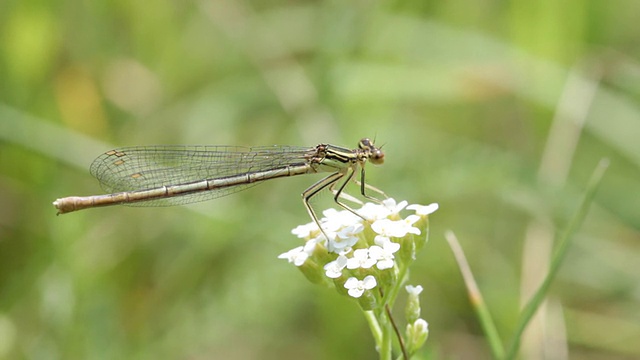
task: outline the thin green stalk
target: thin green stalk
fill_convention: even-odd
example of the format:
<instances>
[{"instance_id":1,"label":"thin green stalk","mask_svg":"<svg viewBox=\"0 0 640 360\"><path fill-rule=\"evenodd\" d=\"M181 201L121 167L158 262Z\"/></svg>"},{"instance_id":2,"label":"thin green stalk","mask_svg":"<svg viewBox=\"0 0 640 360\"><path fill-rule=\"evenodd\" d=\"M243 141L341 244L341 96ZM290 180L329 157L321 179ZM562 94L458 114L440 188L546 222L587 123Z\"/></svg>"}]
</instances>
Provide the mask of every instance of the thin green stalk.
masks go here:
<instances>
[{"instance_id":1,"label":"thin green stalk","mask_svg":"<svg viewBox=\"0 0 640 360\"><path fill-rule=\"evenodd\" d=\"M455 235L452 231L446 231L445 236L454 254L465 283L471 303L477 315L493 354L494 358L501 359L504 357L504 346L499 336L497 329L475 280L469 266L463 251Z\"/></svg>"},{"instance_id":2,"label":"thin green stalk","mask_svg":"<svg viewBox=\"0 0 640 360\"><path fill-rule=\"evenodd\" d=\"M399 329L395 323L390 309L389 304L385 304L385 307L387 318L395 333L398 340L399 346L404 360L409 360L409 358L408 354L406 350L406 346Z\"/></svg>"},{"instance_id":3,"label":"thin green stalk","mask_svg":"<svg viewBox=\"0 0 640 360\"><path fill-rule=\"evenodd\" d=\"M382 343L380 349L380 360L392 360L392 340L393 334L390 323L385 318L384 312L381 312L380 315L380 319L379 319L382 324L383 338Z\"/></svg>"},{"instance_id":4,"label":"thin green stalk","mask_svg":"<svg viewBox=\"0 0 640 360\"><path fill-rule=\"evenodd\" d=\"M408 265L404 265L399 267L398 274L398 280L384 298L386 304L387 304L391 307L393 307L399 291L405 282L408 274Z\"/></svg>"},{"instance_id":5,"label":"thin green stalk","mask_svg":"<svg viewBox=\"0 0 640 360\"><path fill-rule=\"evenodd\" d=\"M399 291L402 286L406 281L408 275L408 271L409 265L405 264L400 266L398 273L398 281L394 285L386 296L382 296L385 302L384 308L385 306L386 314L383 311L380 316L389 316L388 317L388 322L394 325L394 332L397 336L398 342L404 358L407 359L408 357L402 336L399 331L392 322L393 322L392 315L390 309L393 307Z\"/></svg>"},{"instance_id":6,"label":"thin green stalk","mask_svg":"<svg viewBox=\"0 0 640 360\"><path fill-rule=\"evenodd\" d=\"M383 331L380 325L376 316L373 310L363 311L365 318L366 319L376 344L378 348L382 348L381 347L383 340Z\"/></svg>"},{"instance_id":7,"label":"thin green stalk","mask_svg":"<svg viewBox=\"0 0 640 360\"><path fill-rule=\"evenodd\" d=\"M545 298L551 283L555 278L564 259L573 236L583 222L587 214L598 186L609 164L608 159L601 159L593 173L588 184L582 203L559 240L556 250L553 255L549 270L543 282L534 295L523 310L516 328L513 340L509 347L507 354L506 359L514 359L519 349L522 335L530 321Z\"/></svg>"}]
</instances>

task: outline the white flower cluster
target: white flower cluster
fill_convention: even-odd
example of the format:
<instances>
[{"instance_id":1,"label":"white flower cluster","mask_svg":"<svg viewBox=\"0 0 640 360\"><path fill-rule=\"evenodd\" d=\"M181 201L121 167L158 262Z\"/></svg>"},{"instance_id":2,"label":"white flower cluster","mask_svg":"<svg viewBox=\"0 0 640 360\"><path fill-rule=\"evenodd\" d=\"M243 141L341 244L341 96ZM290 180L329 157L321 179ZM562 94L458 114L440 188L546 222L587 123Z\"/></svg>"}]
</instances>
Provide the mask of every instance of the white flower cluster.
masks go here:
<instances>
[{"instance_id":1,"label":"white flower cluster","mask_svg":"<svg viewBox=\"0 0 640 360\"><path fill-rule=\"evenodd\" d=\"M293 235L306 240L305 244L280 255L279 258L285 259L299 267L304 267L310 258L323 269L325 277L339 281L351 297L359 298L366 290L370 290L378 285L375 275L377 271L392 269L396 266L396 253L400 250L403 238L409 235L421 235L420 221L438 209L438 204L423 205L409 205L405 200L398 203L390 197L379 204L368 203L356 211L360 216L355 215L351 211L330 209L323 212L324 217L320 221L323 232L314 221L291 230ZM399 213L406 208L415 211L415 215L410 215L403 219ZM360 280L357 275L364 276ZM319 266L309 266L314 269Z\"/></svg>"}]
</instances>

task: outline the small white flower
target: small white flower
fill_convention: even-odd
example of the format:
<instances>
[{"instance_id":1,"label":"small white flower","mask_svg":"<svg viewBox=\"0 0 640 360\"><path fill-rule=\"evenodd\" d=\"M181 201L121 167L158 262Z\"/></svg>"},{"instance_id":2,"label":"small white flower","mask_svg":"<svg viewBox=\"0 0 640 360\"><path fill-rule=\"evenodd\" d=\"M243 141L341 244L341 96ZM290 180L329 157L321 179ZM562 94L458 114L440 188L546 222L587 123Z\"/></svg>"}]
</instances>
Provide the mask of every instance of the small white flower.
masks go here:
<instances>
[{"instance_id":1,"label":"small white flower","mask_svg":"<svg viewBox=\"0 0 640 360\"><path fill-rule=\"evenodd\" d=\"M349 269L366 268L364 269L370 268L375 265L377 260L369 257L369 249L358 249L353 252L353 257L348 259L346 267Z\"/></svg>"},{"instance_id":2,"label":"small white flower","mask_svg":"<svg viewBox=\"0 0 640 360\"><path fill-rule=\"evenodd\" d=\"M356 211L365 218L371 221L374 221L386 218L389 214L389 210L385 207L383 205L371 203L365 203L361 208Z\"/></svg>"},{"instance_id":3,"label":"small white flower","mask_svg":"<svg viewBox=\"0 0 640 360\"><path fill-rule=\"evenodd\" d=\"M362 219L351 212L346 210L339 211L334 209L328 209L323 212L324 218L321 219L322 228L326 231L331 231L336 232L345 227L358 224L362 222Z\"/></svg>"},{"instance_id":4,"label":"small white flower","mask_svg":"<svg viewBox=\"0 0 640 360\"><path fill-rule=\"evenodd\" d=\"M389 252L393 253L397 252L400 248L400 244L398 243L392 242L389 238L381 236L376 236L375 243L375 244Z\"/></svg>"},{"instance_id":5,"label":"small white flower","mask_svg":"<svg viewBox=\"0 0 640 360\"><path fill-rule=\"evenodd\" d=\"M337 259L325 265L324 268L326 276L330 278L337 278L341 276L343 270L347 264L347 257L340 255Z\"/></svg>"},{"instance_id":6,"label":"small white flower","mask_svg":"<svg viewBox=\"0 0 640 360\"><path fill-rule=\"evenodd\" d=\"M341 238L346 238L355 237L364 230L364 226L359 223L355 223L357 224L350 225L343 228L339 231L337 232L337 236Z\"/></svg>"},{"instance_id":7,"label":"small white flower","mask_svg":"<svg viewBox=\"0 0 640 360\"><path fill-rule=\"evenodd\" d=\"M318 226L315 222L311 222L306 224L298 226L291 231L292 234L297 236L299 238L308 238L312 235L311 234L319 230Z\"/></svg>"},{"instance_id":8,"label":"small white flower","mask_svg":"<svg viewBox=\"0 0 640 360\"><path fill-rule=\"evenodd\" d=\"M353 246L358 240L357 234L365 228L361 223L362 219L349 211L338 211L334 209L327 209L322 213L326 216L320 220L325 235L328 236L327 249L331 252L338 252L347 247Z\"/></svg>"},{"instance_id":9,"label":"small white flower","mask_svg":"<svg viewBox=\"0 0 640 360\"><path fill-rule=\"evenodd\" d=\"M409 210L415 210L416 214L417 215L421 216L425 216L430 214L438 210L439 206L436 202L431 204L425 206L416 204L415 204L407 206L408 211Z\"/></svg>"},{"instance_id":10,"label":"small white flower","mask_svg":"<svg viewBox=\"0 0 640 360\"><path fill-rule=\"evenodd\" d=\"M390 241L386 241L382 246L374 245L369 248L369 257L376 259L376 266L379 270L383 270L395 267L394 266L394 257L393 253L397 252L401 246L398 244Z\"/></svg>"},{"instance_id":11,"label":"small white flower","mask_svg":"<svg viewBox=\"0 0 640 360\"><path fill-rule=\"evenodd\" d=\"M287 259L289 263L294 263L295 266L302 266L309 256L309 254L304 251L304 246L299 246L285 253L279 255L278 258L283 259Z\"/></svg>"},{"instance_id":12,"label":"small white flower","mask_svg":"<svg viewBox=\"0 0 640 360\"><path fill-rule=\"evenodd\" d=\"M369 220L374 221L387 218L391 215L397 214L407 206L407 201L403 201L397 204L394 198L388 198L383 200L381 204L367 203L360 209L359 208L358 213L364 217Z\"/></svg>"},{"instance_id":13,"label":"small white flower","mask_svg":"<svg viewBox=\"0 0 640 360\"><path fill-rule=\"evenodd\" d=\"M359 239L357 234L364 230L364 226L361 224L354 224L343 228L335 233L335 237L328 243L328 251L333 252L339 252L348 247L355 245Z\"/></svg>"},{"instance_id":14,"label":"small white flower","mask_svg":"<svg viewBox=\"0 0 640 360\"><path fill-rule=\"evenodd\" d=\"M416 215L411 215L406 218L401 220L396 220L382 219L375 222L371 225L372 230L378 234L384 237L403 237L410 233L418 235L420 234L420 229L411 226L421 218ZM382 239L379 241L383 241Z\"/></svg>"},{"instance_id":15,"label":"small white flower","mask_svg":"<svg viewBox=\"0 0 640 360\"><path fill-rule=\"evenodd\" d=\"M327 247L328 251L331 252L335 252L337 253L348 247L351 247L357 243L358 239L359 238L353 237L352 237L344 239L337 237L332 241L330 241Z\"/></svg>"},{"instance_id":16,"label":"small white flower","mask_svg":"<svg viewBox=\"0 0 640 360\"><path fill-rule=\"evenodd\" d=\"M419 285L416 286L408 285L406 286L405 287L406 291L411 295L413 295L417 296L423 291L423 287Z\"/></svg>"},{"instance_id":17,"label":"small white flower","mask_svg":"<svg viewBox=\"0 0 640 360\"><path fill-rule=\"evenodd\" d=\"M410 215L405 218L406 219L399 220L399 222L403 223L404 228L406 232L406 233L410 233L418 235L420 235L421 231L419 229L412 226L415 223L421 219L418 215Z\"/></svg>"},{"instance_id":18,"label":"small white flower","mask_svg":"<svg viewBox=\"0 0 640 360\"><path fill-rule=\"evenodd\" d=\"M349 295L355 298L359 298L363 294L365 290L369 290L377 286L377 281L372 275L368 275L361 281L354 277L350 277L345 283L344 286L348 291Z\"/></svg>"},{"instance_id":19,"label":"small white flower","mask_svg":"<svg viewBox=\"0 0 640 360\"><path fill-rule=\"evenodd\" d=\"M381 219L374 222L371 226L372 230L378 234L384 236L388 237L393 236L392 233L395 221L388 219L384 218L386 219Z\"/></svg>"},{"instance_id":20,"label":"small white flower","mask_svg":"<svg viewBox=\"0 0 640 360\"><path fill-rule=\"evenodd\" d=\"M390 214L397 214L401 211L407 206L408 202L406 201L401 201L400 203L396 203L395 199L391 198L388 198L382 201L382 205L386 208L387 208Z\"/></svg>"}]
</instances>

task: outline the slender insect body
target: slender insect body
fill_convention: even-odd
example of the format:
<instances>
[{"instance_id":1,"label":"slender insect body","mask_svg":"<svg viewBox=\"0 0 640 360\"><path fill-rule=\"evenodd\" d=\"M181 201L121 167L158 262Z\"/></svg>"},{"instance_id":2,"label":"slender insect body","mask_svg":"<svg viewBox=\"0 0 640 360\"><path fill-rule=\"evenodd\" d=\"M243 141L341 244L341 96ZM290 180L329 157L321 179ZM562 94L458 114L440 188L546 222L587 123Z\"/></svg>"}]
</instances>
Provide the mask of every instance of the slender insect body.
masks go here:
<instances>
[{"instance_id":1,"label":"slender insect body","mask_svg":"<svg viewBox=\"0 0 640 360\"><path fill-rule=\"evenodd\" d=\"M365 187L384 195L381 191L364 184L364 166L367 161L381 165L385 154L368 139L362 139L357 149L350 149L322 143L314 148L280 146L247 148L223 146L156 146L127 148L105 152L92 163L91 172L100 182L103 188L112 194L78 197L69 197L58 199L53 203L59 214L90 208L120 204L135 206L161 206L185 204L212 199L240 191L270 179L322 172L332 172L303 192L304 204L313 220L320 225L314 211L309 204L309 199L327 187L334 192L334 200L342 207L356 214L354 210L338 200L347 183L352 180L356 172L360 170L361 194L367 198L372 198L365 193ZM339 181L338 189L333 189Z\"/></svg>"}]
</instances>

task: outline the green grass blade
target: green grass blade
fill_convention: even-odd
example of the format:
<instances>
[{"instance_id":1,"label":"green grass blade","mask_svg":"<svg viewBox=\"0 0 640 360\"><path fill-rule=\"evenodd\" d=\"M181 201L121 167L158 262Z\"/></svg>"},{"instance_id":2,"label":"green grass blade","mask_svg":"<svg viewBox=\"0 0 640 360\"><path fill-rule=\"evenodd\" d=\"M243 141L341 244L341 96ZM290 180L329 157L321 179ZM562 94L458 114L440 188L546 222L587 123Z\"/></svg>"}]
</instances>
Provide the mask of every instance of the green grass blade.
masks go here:
<instances>
[{"instance_id":1,"label":"green grass blade","mask_svg":"<svg viewBox=\"0 0 640 360\"><path fill-rule=\"evenodd\" d=\"M587 214L596 191L609 164L608 159L602 159L594 171L589 182L582 202L580 206L561 237L552 258L549 271L543 282L534 295L523 310L512 341L507 352L507 359L514 359L519 349L521 338L527 326L545 298L552 281L554 280L565 257L572 238L583 222Z\"/></svg>"},{"instance_id":2,"label":"green grass blade","mask_svg":"<svg viewBox=\"0 0 640 360\"><path fill-rule=\"evenodd\" d=\"M494 358L500 359L504 357L504 346L499 336L497 329L475 280L469 266L463 251L456 237L452 231L447 231L445 236L453 252L465 282L471 303L477 315L493 354Z\"/></svg>"}]
</instances>

